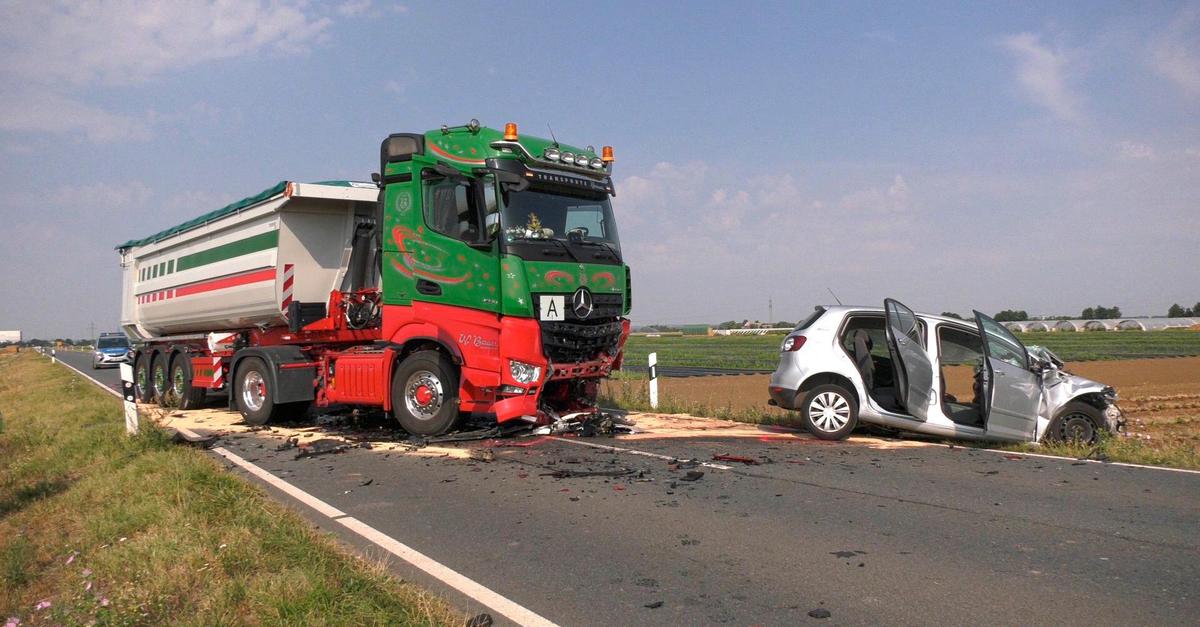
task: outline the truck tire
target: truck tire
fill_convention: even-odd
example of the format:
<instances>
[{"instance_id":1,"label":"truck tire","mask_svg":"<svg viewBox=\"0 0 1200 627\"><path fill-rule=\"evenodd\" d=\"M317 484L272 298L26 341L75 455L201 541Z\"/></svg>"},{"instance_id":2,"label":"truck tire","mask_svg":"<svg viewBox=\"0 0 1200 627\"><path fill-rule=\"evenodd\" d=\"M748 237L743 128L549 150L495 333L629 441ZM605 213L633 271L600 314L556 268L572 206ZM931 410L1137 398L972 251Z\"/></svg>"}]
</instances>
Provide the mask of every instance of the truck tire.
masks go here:
<instances>
[{"instance_id":1,"label":"truck tire","mask_svg":"<svg viewBox=\"0 0 1200 627\"><path fill-rule=\"evenodd\" d=\"M845 440L857 425L858 411L854 395L841 386L833 384L821 384L800 395L801 400L799 404L803 424L807 431L819 439L828 440Z\"/></svg>"},{"instance_id":2,"label":"truck tire","mask_svg":"<svg viewBox=\"0 0 1200 627\"><path fill-rule=\"evenodd\" d=\"M152 391L154 400L161 406L165 407L169 404L170 394L168 371L167 354L156 352L152 354L150 365L150 387Z\"/></svg>"},{"instance_id":3,"label":"truck tire","mask_svg":"<svg viewBox=\"0 0 1200 627\"><path fill-rule=\"evenodd\" d=\"M136 356L134 362L134 389L136 402L145 403L151 403L154 399L153 389L150 382L150 354L139 352Z\"/></svg>"},{"instance_id":4,"label":"truck tire","mask_svg":"<svg viewBox=\"0 0 1200 627\"><path fill-rule=\"evenodd\" d=\"M1079 401L1074 401L1066 404L1058 413L1049 426L1043 440L1053 443L1075 443L1083 445L1091 445L1096 443L1105 424L1104 416L1098 409L1087 403Z\"/></svg>"},{"instance_id":5,"label":"truck tire","mask_svg":"<svg viewBox=\"0 0 1200 627\"><path fill-rule=\"evenodd\" d=\"M172 362L170 382L173 396L178 400L178 407L185 410L198 408L204 403L206 389L193 387L193 372L190 358L187 353L179 353Z\"/></svg>"},{"instance_id":6,"label":"truck tire","mask_svg":"<svg viewBox=\"0 0 1200 627\"><path fill-rule=\"evenodd\" d=\"M279 406L274 401L269 387L270 377L269 372L264 361L257 357L248 357L239 363L235 377L233 393L237 407L246 423L253 426L262 425L282 417L286 406Z\"/></svg>"},{"instance_id":7,"label":"truck tire","mask_svg":"<svg viewBox=\"0 0 1200 627\"><path fill-rule=\"evenodd\" d=\"M404 430L415 435L438 435L449 431L458 420L458 406L459 378L456 368L443 354L435 350L422 350L409 354L395 370L391 387L392 409L394 416Z\"/></svg>"}]
</instances>

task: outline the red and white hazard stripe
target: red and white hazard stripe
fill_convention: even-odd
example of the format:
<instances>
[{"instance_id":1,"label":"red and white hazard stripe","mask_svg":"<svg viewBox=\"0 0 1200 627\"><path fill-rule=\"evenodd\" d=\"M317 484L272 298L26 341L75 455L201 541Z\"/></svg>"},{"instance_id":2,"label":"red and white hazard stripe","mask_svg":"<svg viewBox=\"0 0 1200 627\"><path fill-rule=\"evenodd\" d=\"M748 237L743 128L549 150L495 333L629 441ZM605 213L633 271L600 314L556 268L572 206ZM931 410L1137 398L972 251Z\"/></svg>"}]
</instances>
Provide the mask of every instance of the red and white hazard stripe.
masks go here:
<instances>
[{"instance_id":1,"label":"red and white hazard stripe","mask_svg":"<svg viewBox=\"0 0 1200 627\"><path fill-rule=\"evenodd\" d=\"M294 264L284 264L283 277L283 281L281 293L282 297L281 306L282 311L286 314L292 301L294 278Z\"/></svg>"},{"instance_id":2,"label":"red and white hazard stripe","mask_svg":"<svg viewBox=\"0 0 1200 627\"><path fill-rule=\"evenodd\" d=\"M212 357L213 372L212 375L212 385L213 389L219 389L224 386L223 375L222 359L219 357Z\"/></svg>"}]
</instances>

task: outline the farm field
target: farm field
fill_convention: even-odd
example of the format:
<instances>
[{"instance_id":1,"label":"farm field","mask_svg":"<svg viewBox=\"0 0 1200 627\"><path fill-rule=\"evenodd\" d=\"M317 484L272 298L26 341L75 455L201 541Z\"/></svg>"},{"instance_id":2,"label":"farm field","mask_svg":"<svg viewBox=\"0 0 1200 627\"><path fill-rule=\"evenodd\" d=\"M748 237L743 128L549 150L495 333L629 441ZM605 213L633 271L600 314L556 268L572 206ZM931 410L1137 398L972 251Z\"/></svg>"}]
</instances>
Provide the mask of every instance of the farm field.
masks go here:
<instances>
[{"instance_id":1,"label":"farm field","mask_svg":"<svg viewBox=\"0 0 1200 627\"><path fill-rule=\"evenodd\" d=\"M762 369L773 370L777 363L777 351L783 335L761 336L706 336L630 337L626 349L625 365L644 368L649 352L657 352L659 366ZM1016 334L1025 343L1045 346L1069 362L1192 356L1200 355L1200 331L1185 330L1155 331L1079 332L1041 332Z\"/></svg>"}]
</instances>

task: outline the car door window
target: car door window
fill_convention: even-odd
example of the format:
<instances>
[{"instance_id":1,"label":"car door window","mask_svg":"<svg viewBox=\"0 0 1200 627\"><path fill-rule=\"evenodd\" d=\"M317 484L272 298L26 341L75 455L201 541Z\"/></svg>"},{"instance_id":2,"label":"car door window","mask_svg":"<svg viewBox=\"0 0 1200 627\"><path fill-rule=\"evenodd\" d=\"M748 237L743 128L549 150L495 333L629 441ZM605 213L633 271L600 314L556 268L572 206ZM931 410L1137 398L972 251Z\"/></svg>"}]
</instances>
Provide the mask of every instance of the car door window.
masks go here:
<instances>
[{"instance_id":1,"label":"car door window","mask_svg":"<svg viewBox=\"0 0 1200 627\"><path fill-rule=\"evenodd\" d=\"M1021 368L1028 369L1028 354L1023 344L1003 325L988 317L980 317L980 322L984 332L988 355L991 357Z\"/></svg>"}]
</instances>

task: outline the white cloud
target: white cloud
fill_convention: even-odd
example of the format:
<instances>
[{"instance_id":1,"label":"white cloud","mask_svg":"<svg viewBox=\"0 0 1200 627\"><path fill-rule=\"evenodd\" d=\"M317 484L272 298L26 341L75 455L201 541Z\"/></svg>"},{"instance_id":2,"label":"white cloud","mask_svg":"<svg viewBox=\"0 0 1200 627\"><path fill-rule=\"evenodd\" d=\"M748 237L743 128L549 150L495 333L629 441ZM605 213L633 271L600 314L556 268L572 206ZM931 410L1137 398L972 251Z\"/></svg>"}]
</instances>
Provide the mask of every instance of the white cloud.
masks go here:
<instances>
[{"instance_id":1,"label":"white cloud","mask_svg":"<svg viewBox=\"0 0 1200 627\"><path fill-rule=\"evenodd\" d=\"M335 7L338 14L345 16L356 16L365 13L372 8L372 0L348 0Z\"/></svg>"},{"instance_id":2,"label":"white cloud","mask_svg":"<svg viewBox=\"0 0 1200 627\"><path fill-rule=\"evenodd\" d=\"M1031 102L1047 109L1058 119L1079 124L1083 119L1083 110L1082 98L1067 85L1068 55L1061 50L1052 48L1042 43L1038 35L1030 33L1022 33L1004 38L1001 45L1017 60L1017 81L1025 95Z\"/></svg>"},{"instance_id":3,"label":"white cloud","mask_svg":"<svg viewBox=\"0 0 1200 627\"><path fill-rule=\"evenodd\" d=\"M1118 143L1116 147L1118 156L1124 159L1133 160L1151 160L1156 158L1157 154L1153 146L1141 143L1126 140Z\"/></svg>"},{"instance_id":4,"label":"white cloud","mask_svg":"<svg viewBox=\"0 0 1200 627\"><path fill-rule=\"evenodd\" d=\"M214 61L270 50L291 53L302 52L322 37L330 22L302 2L233 0L213 0L185 3L152 3L118 0L111 2L48 2L6 3L0 10L0 78L7 85L0 100L0 130L30 133L82 133L95 142L148 139L155 124L169 120L171 116L148 111L143 114L128 114L107 110L89 102L85 90L98 86L122 86L144 82L160 75Z\"/></svg>"},{"instance_id":5,"label":"white cloud","mask_svg":"<svg viewBox=\"0 0 1200 627\"><path fill-rule=\"evenodd\" d=\"M1150 44L1151 65L1158 73L1174 83L1187 94L1194 97L1200 96L1200 6L1191 6L1182 10L1164 33L1154 39Z\"/></svg>"}]
</instances>

